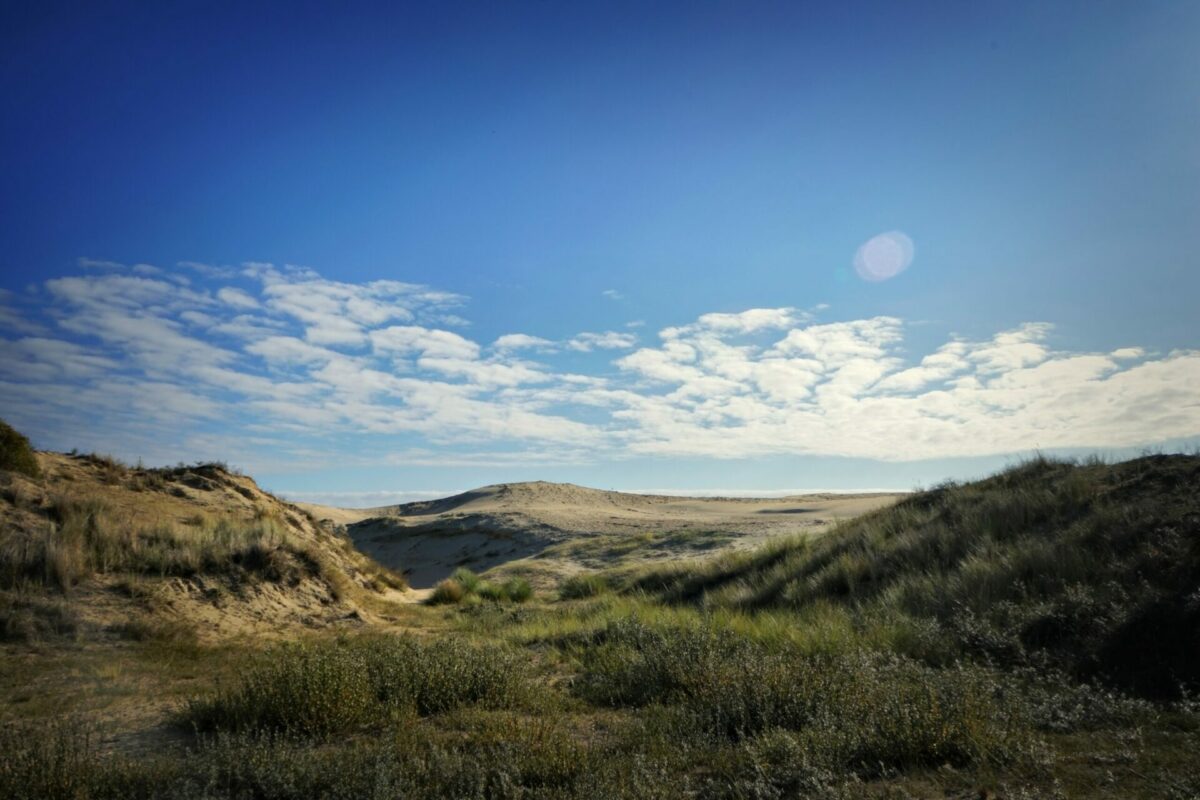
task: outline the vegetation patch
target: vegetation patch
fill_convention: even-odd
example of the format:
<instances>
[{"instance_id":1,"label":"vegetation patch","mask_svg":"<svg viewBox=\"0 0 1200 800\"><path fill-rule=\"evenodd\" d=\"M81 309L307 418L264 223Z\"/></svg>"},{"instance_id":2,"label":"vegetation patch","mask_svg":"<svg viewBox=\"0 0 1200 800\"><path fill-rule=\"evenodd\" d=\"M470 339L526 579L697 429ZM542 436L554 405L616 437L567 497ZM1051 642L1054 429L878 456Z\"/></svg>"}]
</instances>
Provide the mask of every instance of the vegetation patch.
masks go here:
<instances>
[{"instance_id":1,"label":"vegetation patch","mask_svg":"<svg viewBox=\"0 0 1200 800\"><path fill-rule=\"evenodd\" d=\"M525 578L513 577L501 583L495 583L485 580L465 567L460 567L448 578L439 583L431 594L427 602L432 605L455 604L470 601L486 600L496 602L506 602L525 603L533 597L533 588Z\"/></svg>"},{"instance_id":2,"label":"vegetation patch","mask_svg":"<svg viewBox=\"0 0 1200 800\"><path fill-rule=\"evenodd\" d=\"M595 573L586 573L571 577L563 583L559 590L560 599L567 600L595 597L610 591L609 579L604 575Z\"/></svg>"},{"instance_id":3,"label":"vegetation patch","mask_svg":"<svg viewBox=\"0 0 1200 800\"><path fill-rule=\"evenodd\" d=\"M818 766L869 775L885 769L947 764L1010 763L1033 744L1031 724L1015 704L1002 702L1002 685L987 670L962 666L936 670L900 656L865 653L842 656L813 656L789 650L772 650L720 629L651 627L635 619L611 624L584 654L584 671L576 688L580 695L596 703L619 706L668 705L680 709L680 735L706 734L739 742L782 729Z\"/></svg>"},{"instance_id":4,"label":"vegetation patch","mask_svg":"<svg viewBox=\"0 0 1200 800\"><path fill-rule=\"evenodd\" d=\"M99 496L51 495L44 509L44 522L34 528L12 532L0 542L0 588L9 589L27 585L41 585L66 591L84 579L99 573L124 573L163 576L190 576L204 571L223 572L237 567L281 581L293 576L302 551L291 545L286 530L270 517L238 522L227 518L212 520L204 517L198 526L193 519L183 524L164 521L156 525L138 526Z\"/></svg>"},{"instance_id":5,"label":"vegetation patch","mask_svg":"<svg viewBox=\"0 0 1200 800\"><path fill-rule=\"evenodd\" d=\"M839 606L865 626L886 619L898 648L932 663L947 663L961 657L1004 666L1063 670L1083 680L1102 680L1147 697L1171 698L1200 690L1200 517L1200 457L1153 456L1113 465L1093 461L1081 464L1038 458L971 485L946 484L850 522L821 537L794 537L749 553L646 571L626 581L626 591L648 592L668 603L753 611L808 608L823 604Z\"/></svg>"},{"instance_id":6,"label":"vegetation patch","mask_svg":"<svg viewBox=\"0 0 1200 800\"><path fill-rule=\"evenodd\" d=\"M529 669L514 651L498 647L478 648L458 638L443 638L427 644L409 636L327 641L308 644L290 644L271 650L234 685L191 703L186 717L201 730L274 732L321 737L365 727L382 725L399 716L437 714L469 703L489 708L511 707L529 694Z\"/></svg>"},{"instance_id":7,"label":"vegetation patch","mask_svg":"<svg viewBox=\"0 0 1200 800\"><path fill-rule=\"evenodd\" d=\"M37 480L41 476L41 472L34 452L27 438L2 420L0 420L0 470L16 472Z\"/></svg>"}]
</instances>

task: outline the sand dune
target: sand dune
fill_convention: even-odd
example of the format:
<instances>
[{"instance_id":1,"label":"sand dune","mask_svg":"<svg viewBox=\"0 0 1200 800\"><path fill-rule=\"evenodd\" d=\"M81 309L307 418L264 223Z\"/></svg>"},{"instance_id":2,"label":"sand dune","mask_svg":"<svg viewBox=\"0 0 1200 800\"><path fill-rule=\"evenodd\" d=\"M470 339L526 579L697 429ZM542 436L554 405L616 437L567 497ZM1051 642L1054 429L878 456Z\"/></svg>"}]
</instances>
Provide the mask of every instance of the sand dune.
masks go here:
<instances>
[{"instance_id":1,"label":"sand dune","mask_svg":"<svg viewBox=\"0 0 1200 800\"><path fill-rule=\"evenodd\" d=\"M104 457L37 452L40 478L0 470L0 547L12 568L42 577L21 590L30 601L19 615L9 611L6 624L33 637L45 627L43 609L52 608L56 590L67 596L66 613L77 630L106 635L116 631L184 626L204 640L247 634L272 635L302 628L357 627L372 617L367 605L396 594L377 568L353 550L339 533L258 487L253 479L216 464L157 469L134 468ZM0 591L0 612L7 599Z\"/></svg>"},{"instance_id":2,"label":"sand dune","mask_svg":"<svg viewBox=\"0 0 1200 800\"><path fill-rule=\"evenodd\" d=\"M535 557L553 564L553 570L567 574L603 561L605 552L650 559L695 555L697 541L706 542L706 548L751 546L778 534L821 530L837 520L858 515L895 501L897 494L818 494L766 499L682 497L620 493L549 481L492 485L442 499L363 510L307 506L315 515L346 525L358 548L382 563L403 570L414 588L429 587L461 565L480 571ZM625 540L646 544L642 548L618 547Z\"/></svg>"}]
</instances>

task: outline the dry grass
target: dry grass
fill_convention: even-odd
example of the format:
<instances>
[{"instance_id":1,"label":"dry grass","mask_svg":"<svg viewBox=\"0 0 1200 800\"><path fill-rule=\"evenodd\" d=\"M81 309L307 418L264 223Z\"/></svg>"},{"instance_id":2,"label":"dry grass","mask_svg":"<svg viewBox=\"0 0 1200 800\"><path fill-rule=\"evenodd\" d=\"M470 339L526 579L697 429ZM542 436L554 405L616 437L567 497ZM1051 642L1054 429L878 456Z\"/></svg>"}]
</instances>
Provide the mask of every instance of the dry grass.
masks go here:
<instances>
[{"instance_id":1,"label":"dry grass","mask_svg":"<svg viewBox=\"0 0 1200 800\"><path fill-rule=\"evenodd\" d=\"M280 566L279 553L300 553L289 541L288 531L269 516L248 522L224 518L198 517L181 524L165 521L149 526L140 526L99 497L59 493L50 496L43 523L32 530L14 532L0 541L0 588L12 589L34 585L54 587L64 592L93 575L125 573L164 576L189 576L200 572L226 570L235 565L266 572Z\"/></svg>"}]
</instances>

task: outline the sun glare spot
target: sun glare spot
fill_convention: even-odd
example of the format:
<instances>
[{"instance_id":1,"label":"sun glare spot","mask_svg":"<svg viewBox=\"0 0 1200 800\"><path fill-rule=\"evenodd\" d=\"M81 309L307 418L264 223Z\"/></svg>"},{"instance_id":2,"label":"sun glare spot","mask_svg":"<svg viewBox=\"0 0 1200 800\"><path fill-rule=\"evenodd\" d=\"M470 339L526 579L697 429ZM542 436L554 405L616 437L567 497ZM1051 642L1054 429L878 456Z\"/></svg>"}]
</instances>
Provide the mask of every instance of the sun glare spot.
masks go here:
<instances>
[{"instance_id":1,"label":"sun glare spot","mask_svg":"<svg viewBox=\"0 0 1200 800\"><path fill-rule=\"evenodd\" d=\"M854 267L859 276L865 280L875 282L883 281L896 276L910 265L914 254L914 246L912 240L901 231L890 231L873 237L858 248L854 258Z\"/></svg>"}]
</instances>

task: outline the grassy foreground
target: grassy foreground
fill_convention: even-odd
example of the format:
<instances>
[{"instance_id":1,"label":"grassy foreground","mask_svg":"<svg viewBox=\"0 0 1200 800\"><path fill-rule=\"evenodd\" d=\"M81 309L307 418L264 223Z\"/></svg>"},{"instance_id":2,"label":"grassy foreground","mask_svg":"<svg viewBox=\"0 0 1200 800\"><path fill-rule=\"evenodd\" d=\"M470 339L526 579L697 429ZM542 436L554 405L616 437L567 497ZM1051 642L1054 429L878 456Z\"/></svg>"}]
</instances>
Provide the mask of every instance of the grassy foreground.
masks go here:
<instances>
[{"instance_id":1,"label":"grassy foreground","mask_svg":"<svg viewBox=\"0 0 1200 800\"><path fill-rule=\"evenodd\" d=\"M939 487L842 526L821 538L785 540L758 551L652 569L580 576L552 597L464 588L475 602L405 608L395 626L311 634L288 641L182 642L159 638L103 644L61 637L7 646L1 655L0 797L95 798L505 798L1200 797L1200 707L1197 703L1196 593L1200 588L1200 458L1156 457L1115 465L1065 463L1039 459L975 484ZM166 698L158 715L133 726L122 722L139 695ZM100 660L120 667L105 680L84 680Z\"/></svg>"}]
</instances>

